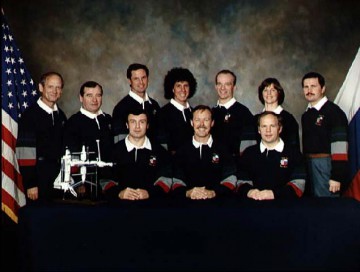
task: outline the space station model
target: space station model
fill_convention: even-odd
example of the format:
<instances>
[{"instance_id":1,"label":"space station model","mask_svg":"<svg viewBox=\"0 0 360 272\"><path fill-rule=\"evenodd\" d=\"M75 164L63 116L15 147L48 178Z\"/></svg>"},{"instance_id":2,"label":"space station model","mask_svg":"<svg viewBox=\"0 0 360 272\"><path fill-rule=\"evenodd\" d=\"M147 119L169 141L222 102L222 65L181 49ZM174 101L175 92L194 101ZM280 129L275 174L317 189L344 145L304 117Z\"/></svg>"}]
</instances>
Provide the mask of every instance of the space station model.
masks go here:
<instances>
[{"instance_id":1,"label":"space station model","mask_svg":"<svg viewBox=\"0 0 360 272\"><path fill-rule=\"evenodd\" d=\"M89 154L96 152L88 152L83 144L81 152L75 152L71 153L67 147L64 155L61 159L61 167L60 172L54 182L54 188L63 190L65 192L69 191L73 195L77 198L77 194L74 188L83 184L87 183L97 188L97 175L95 178L95 182L86 179L88 174L88 167L112 167L113 163L109 162L105 162L101 160L100 151L99 140L96 140L97 144L98 152L98 158L95 160L89 160ZM80 169L79 173L71 173L72 167L79 167ZM75 183L74 176L81 176L81 180L76 182Z\"/></svg>"}]
</instances>

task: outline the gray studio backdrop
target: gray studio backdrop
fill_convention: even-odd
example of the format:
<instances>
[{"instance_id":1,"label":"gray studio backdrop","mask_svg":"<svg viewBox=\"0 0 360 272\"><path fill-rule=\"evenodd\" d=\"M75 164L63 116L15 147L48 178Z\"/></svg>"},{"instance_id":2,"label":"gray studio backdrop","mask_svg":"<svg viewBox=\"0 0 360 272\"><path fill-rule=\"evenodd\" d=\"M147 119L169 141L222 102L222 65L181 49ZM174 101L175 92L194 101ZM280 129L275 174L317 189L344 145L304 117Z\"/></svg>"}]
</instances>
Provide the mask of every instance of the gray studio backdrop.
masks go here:
<instances>
[{"instance_id":1,"label":"gray studio backdrop","mask_svg":"<svg viewBox=\"0 0 360 272\"><path fill-rule=\"evenodd\" d=\"M301 87L301 78L307 71L314 70L323 74L327 82L327 92L330 99L334 99L343 82L360 45L360 0L316 1L281 0L277 1L185 0L43 0L4 0L2 6L11 30L33 79L37 82L41 74L49 70L56 70L64 76L65 85L60 104L68 117L79 109L78 91L83 81L94 80L102 84L104 89L103 110L111 114L115 104L130 91L125 75L128 65L134 62L145 63L150 69L149 94L163 105L167 102L163 96L163 80L168 70L176 66L186 67L193 72L198 82L198 91L190 101L193 106L201 103L212 105L216 104L216 93L214 89L214 75L221 69L232 69L238 76L238 89L235 96L255 114L263 108L257 97L257 87L265 77L277 77L286 91L284 107L295 115L298 121L306 106Z\"/></svg>"}]
</instances>

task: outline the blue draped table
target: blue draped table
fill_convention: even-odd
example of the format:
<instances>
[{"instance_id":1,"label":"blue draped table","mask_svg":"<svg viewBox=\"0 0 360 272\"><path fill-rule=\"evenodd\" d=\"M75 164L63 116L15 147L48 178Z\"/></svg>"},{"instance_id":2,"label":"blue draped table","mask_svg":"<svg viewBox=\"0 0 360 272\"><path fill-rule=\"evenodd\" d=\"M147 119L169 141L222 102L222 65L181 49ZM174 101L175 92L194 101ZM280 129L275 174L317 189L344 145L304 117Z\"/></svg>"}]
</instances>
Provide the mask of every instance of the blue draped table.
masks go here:
<instances>
[{"instance_id":1,"label":"blue draped table","mask_svg":"<svg viewBox=\"0 0 360 272\"><path fill-rule=\"evenodd\" d=\"M353 199L305 198L297 200L256 201L232 198L201 201L166 199L150 200L137 202L123 201L116 205L99 202L73 201L59 201L46 205L26 206L20 210L19 223L19 256L22 270L45 271L169 271L196 271L283 270L323 270L360 271L360 203Z\"/></svg>"}]
</instances>

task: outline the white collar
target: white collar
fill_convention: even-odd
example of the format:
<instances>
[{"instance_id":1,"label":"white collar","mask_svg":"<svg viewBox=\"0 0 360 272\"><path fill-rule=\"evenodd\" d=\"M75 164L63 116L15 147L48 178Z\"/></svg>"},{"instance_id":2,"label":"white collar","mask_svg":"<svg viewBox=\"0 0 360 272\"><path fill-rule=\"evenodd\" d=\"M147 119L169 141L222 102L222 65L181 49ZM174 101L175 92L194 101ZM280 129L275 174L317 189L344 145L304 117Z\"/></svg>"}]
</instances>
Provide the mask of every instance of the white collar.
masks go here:
<instances>
[{"instance_id":1,"label":"white collar","mask_svg":"<svg viewBox=\"0 0 360 272\"><path fill-rule=\"evenodd\" d=\"M132 151L134 149L143 149L145 148L149 150L153 150L152 149L150 141L147 136L145 136L145 140L142 146L140 147L138 147L132 143L131 143L129 139L129 135L127 135L125 139L125 141L126 147L128 152Z\"/></svg>"},{"instance_id":2,"label":"white collar","mask_svg":"<svg viewBox=\"0 0 360 272\"><path fill-rule=\"evenodd\" d=\"M130 97L131 97L137 101L138 102L142 104L143 103L146 101L149 101L150 105L151 103L151 102L147 93L145 93L145 97L144 99L131 90L129 92Z\"/></svg>"},{"instance_id":3,"label":"white collar","mask_svg":"<svg viewBox=\"0 0 360 272\"><path fill-rule=\"evenodd\" d=\"M322 107L328 100L329 99L325 96L319 100L316 105L312 106L309 102L307 109L312 108L314 108L319 111Z\"/></svg>"},{"instance_id":4,"label":"white collar","mask_svg":"<svg viewBox=\"0 0 360 272\"><path fill-rule=\"evenodd\" d=\"M82 107L80 108L80 112L86 116L91 119L95 119L98 115L103 114L102 110L100 108L97 113L92 113L88 111Z\"/></svg>"},{"instance_id":5,"label":"white collar","mask_svg":"<svg viewBox=\"0 0 360 272\"><path fill-rule=\"evenodd\" d=\"M284 148L284 143L282 139L280 138L278 143L274 147L270 148L269 148L266 146L264 144L261 140L260 145L260 150L262 154L265 150L274 150L278 152L282 152Z\"/></svg>"},{"instance_id":6,"label":"white collar","mask_svg":"<svg viewBox=\"0 0 360 272\"><path fill-rule=\"evenodd\" d=\"M277 108L276 108L272 111L277 114L280 114L283 110L282 106L280 105L278 105ZM263 110L264 113L265 109L265 107Z\"/></svg>"},{"instance_id":7,"label":"white collar","mask_svg":"<svg viewBox=\"0 0 360 272\"><path fill-rule=\"evenodd\" d=\"M51 108L42 101L41 96L37 101L37 103L39 106L41 108L49 114L51 114L55 111L58 111L58 108L56 104L54 104L54 108L53 109Z\"/></svg>"},{"instance_id":8,"label":"white collar","mask_svg":"<svg viewBox=\"0 0 360 272\"><path fill-rule=\"evenodd\" d=\"M236 100L234 97L232 98L227 102L225 104L221 104L219 101L219 99L217 103L218 106L222 106L226 108L227 109L229 109L236 101Z\"/></svg>"},{"instance_id":9,"label":"white collar","mask_svg":"<svg viewBox=\"0 0 360 272\"><path fill-rule=\"evenodd\" d=\"M193 135L192 142L195 148L198 148L203 145L209 145L207 146L212 147L213 141L212 135L211 134L206 144L201 143L195 140L194 136Z\"/></svg>"},{"instance_id":10,"label":"white collar","mask_svg":"<svg viewBox=\"0 0 360 272\"><path fill-rule=\"evenodd\" d=\"M174 99L172 98L170 101L171 104L175 106L178 110L182 111L186 109L190 108L190 106L188 102L186 102L186 106L184 106L178 102Z\"/></svg>"}]
</instances>

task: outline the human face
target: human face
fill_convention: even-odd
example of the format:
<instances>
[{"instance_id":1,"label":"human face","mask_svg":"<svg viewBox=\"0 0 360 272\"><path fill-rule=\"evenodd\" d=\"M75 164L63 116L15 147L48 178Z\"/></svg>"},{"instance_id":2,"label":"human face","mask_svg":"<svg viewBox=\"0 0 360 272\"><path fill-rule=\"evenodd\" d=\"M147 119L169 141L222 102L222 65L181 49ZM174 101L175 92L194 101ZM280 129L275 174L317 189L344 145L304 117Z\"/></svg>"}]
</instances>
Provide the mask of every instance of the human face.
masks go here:
<instances>
[{"instance_id":1,"label":"human face","mask_svg":"<svg viewBox=\"0 0 360 272\"><path fill-rule=\"evenodd\" d=\"M266 87L265 87L263 91L262 92L263 97L265 102L265 104L278 104L278 98L279 94L278 90L276 90L273 83Z\"/></svg>"},{"instance_id":2,"label":"human face","mask_svg":"<svg viewBox=\"0 0 360 272\"><path fill-rule=\"evenodd\" d=\"M130 85L132 90L133 91L138 95L143 98L145 97L145 93L148 86L148 76L146 75L146 71L143 69L139 69L131 72L131 77L129 80Z\"/></svg>"},{"instance_id":3,"label":"human face","mask_svg":"<svg viewBox=\"0 0 360 272\"><path fill-rule=\"evenodd\" d=\"M258 131L261 136L262 142L267 146L271 147L276 145L279 141L279 136L282 129L280 125L279 124L277 117L271 114L267 114L260 119L260 124L258 128Z\"/></svg>"},{"instance_id":4,"label":"human face","mask_svg":"<svg viewBox=\"0 0 360 272\"><path fill-rule=\"evenodd\" d=\"M174 93L174 100L181 104L185 106L186 105L189 94L190 88L189 83L186 81L175 82L173 91Z\"/></svg>"},{"instance_id":5,"label":"human face","mask_svg":"<svg viewBox=\"0 0 360 272\"><path fill-rule=\"evenodd\" d=\"M231 74L223 73L225 74L220 74L217 76L215 88L217 91L220 103L224 104L224 103L228 102L231 98L233 98L234 91L236 87L234 84L234 79L232 75Z\"/></svg>"},{"instance_id":6,"label":"human face","mask_svg":"<svg viewBox=\"0 0 360 272\"><path fill-rule=\"evenodd\" d=\"M138 115L129 114L128 119L127 126L129 130L129 137L133 139L139 140L140 139L144 139L145 137L148 126L148 123L146 114L142 114Z\"/></svg>"},{"instance_id":7,"label":"human face","mask_svg":"<svg viewBox=\"0 0 360 272\"><path fill-rule=\"evenodd\" d=\"M102 104L102 96L101 87L97 86L93 88L85 87L84 90L84 94L82 97L80 94L80 102L82 103L82 107L86 110L92 113L97 113L99 110Z\"/></svg>"},{"instance_id":8,"label":"human face","mask_svg":"<svg viewBox=\"0 0 360 272\"><path fill-rule=\"evenodd\" d=\"M308 79L304 79L303 86L303 90L305 97L306 100L313 106L317 104L323 97L325 92L325 86L323 87L321 87L320 82L319 84L318 78L306 78Z\"/></svg>"},{"instance_id":9,"label":"human face","mask_svg":"<svg viewBox=\"0 0 360 272\"><path fill-rule=\"evenodd\" d=\"M212 119L210 111L206 110L198 110L193 113L193 118L191 122L192 125L194 129L194 135L195 139L199 142L206 143L208 139L210 136L210 132L212 125L213 127L214 122Z\"/></svg>"},{"instance_id":10,"label":"human face","mask_svg":"<svg viewBox=\"0 0 360 272\"><path fill-rule=\"evenodd\" d=\"M44 86L40 83L39 86L39 90L41 93L41 99L45 104L51 108L53 108L56 103L61 96L62 92L62 83L61 78L57 75L51 75L47 77L45 81Z\"/></svg>"}]
</instances>

